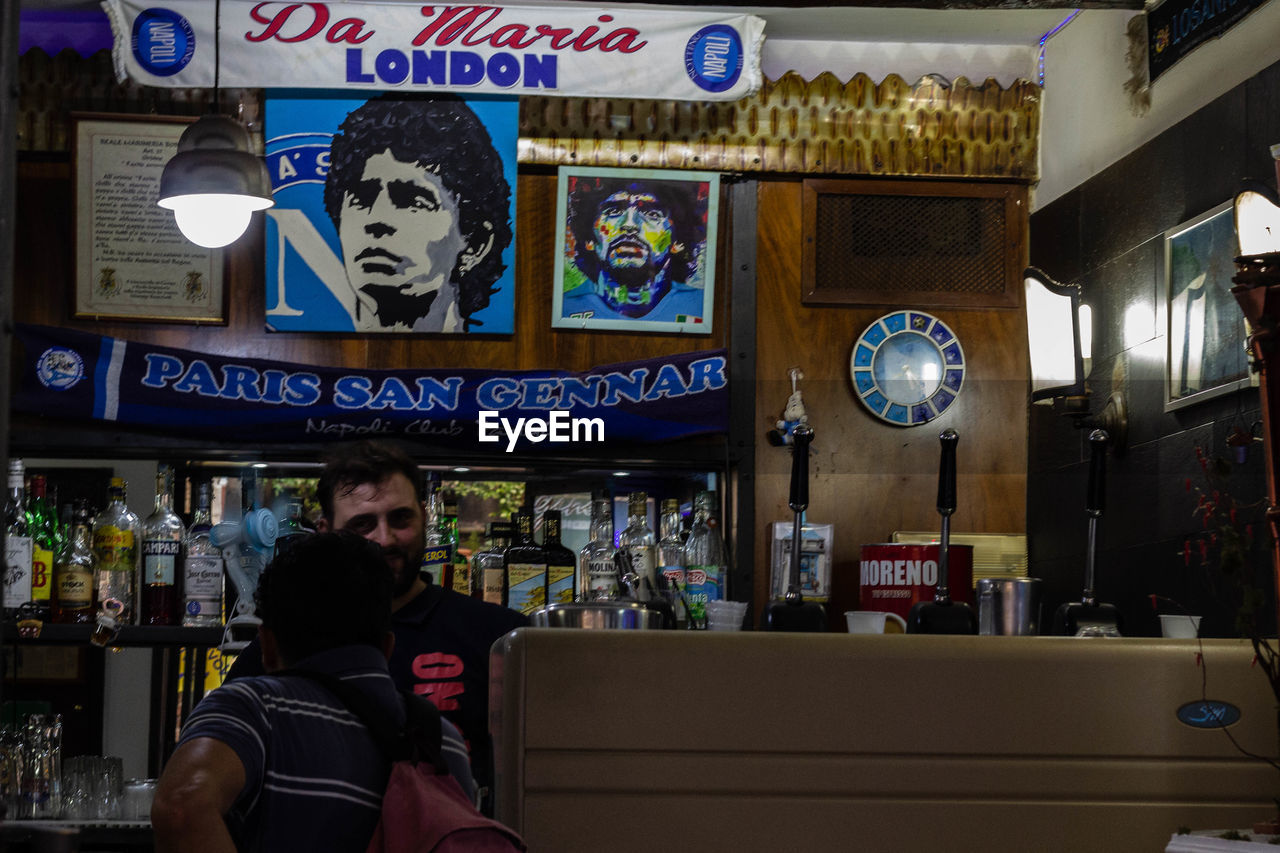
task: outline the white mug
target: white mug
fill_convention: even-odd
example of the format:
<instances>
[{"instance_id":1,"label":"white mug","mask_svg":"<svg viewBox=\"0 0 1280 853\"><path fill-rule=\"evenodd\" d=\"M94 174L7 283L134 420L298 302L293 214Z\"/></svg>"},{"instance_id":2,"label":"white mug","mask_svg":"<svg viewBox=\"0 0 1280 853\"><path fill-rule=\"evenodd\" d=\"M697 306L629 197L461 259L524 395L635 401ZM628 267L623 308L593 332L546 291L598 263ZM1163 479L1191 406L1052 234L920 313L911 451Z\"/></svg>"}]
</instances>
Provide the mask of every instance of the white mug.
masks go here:
<instances>
[{"instance_id":1,"label":"white mug","mask_svg":"<svg viewBox=\"0 0 1280 853\"><path fill-rule=\"evenodd\" d=\"M1161 623L1162 636L1168 638L1196 638L1198 634L1201 617L1197 615L1179 614L1161 614L1159 618Z\"/></svg>"},{"instance_id":2,"label":"white mug","mask_svg":"<svg viewBox=\"0 0 1280 853\"><path fill-rule=\"evenodd\" d=\"M905 633L906 627L905 621L899 614L882 611L846 611L845 614L849 633L858 634L882 634Z\"/></svg>"}]
</instances>

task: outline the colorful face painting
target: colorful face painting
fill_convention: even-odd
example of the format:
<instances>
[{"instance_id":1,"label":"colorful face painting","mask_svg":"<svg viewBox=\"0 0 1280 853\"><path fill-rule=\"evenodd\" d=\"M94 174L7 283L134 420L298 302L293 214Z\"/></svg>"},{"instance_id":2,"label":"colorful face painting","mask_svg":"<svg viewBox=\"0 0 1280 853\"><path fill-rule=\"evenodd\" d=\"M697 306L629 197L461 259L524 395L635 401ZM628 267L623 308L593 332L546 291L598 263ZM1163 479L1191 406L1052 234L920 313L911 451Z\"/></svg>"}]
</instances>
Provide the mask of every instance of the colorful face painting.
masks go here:
<instances>
[{"instance_id":1,"label":"colorful face painting","mask_svg":"<svg viewBox=\"0 0 1280 853\"><path fill-rule=\"evenodd\" d=\"M267 217L267 326L271 330L511 334L514 329L513 235L518 101L505 98L461 99L451 95L416 96L393 93L367 100L351 98L347 93L269 93L266 108L267 160L277 203Z\"/></svg>"},{"instance_id":2,"label":"colorful face painting","mask_svg":"<svg viewBox=\"0 0 1280 853\"><path fill-rule=\"evenodd\" d=\"M560 270L554 295L553 326L565 328L593 328L710 333L714 270L715 229L718 195L718 174L708 173L564 168L560 169L559 221L562 227L559 239Z\"/></svg>"}]
</instances>

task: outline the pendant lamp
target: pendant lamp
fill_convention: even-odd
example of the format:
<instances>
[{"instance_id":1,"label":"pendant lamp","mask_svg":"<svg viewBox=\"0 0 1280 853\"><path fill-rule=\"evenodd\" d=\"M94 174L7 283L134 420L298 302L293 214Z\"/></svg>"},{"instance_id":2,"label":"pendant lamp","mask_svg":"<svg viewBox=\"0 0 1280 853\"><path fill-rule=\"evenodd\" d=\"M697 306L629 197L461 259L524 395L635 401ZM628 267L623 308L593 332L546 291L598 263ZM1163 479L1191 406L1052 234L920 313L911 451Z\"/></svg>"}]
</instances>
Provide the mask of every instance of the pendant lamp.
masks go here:
<instances>
[{"instance_id":1,"label":"pendant lamp","mask_svg":"<svg viewBox=\"0 0 1280 853\"><path fill-rule=\"evenodd\" d=\"M246 231L253 212L273 206L270 178L264 161L253 153L248 132L242 123L221 113L219 79L220 3L215 4L214 62L214 113L202 116L181 134L176 155L165 165L161 176L158 205L172 211L180 231L192 242L207 248L218 248L232 243Z\"/></svg>"},{"instance_id":2,"label":"pendant lamp","mask_svg":"<svg viewBox=\"0 0 1280 853\"><path fill-rule=\"evenodd\" d=\"M201 117L184 131L178 143L178 151L166 165L161 176L159 206L172 210L179 229L192 242L207 248L223 247L238 239L247 229L252 212L273 206L269 176L264 160L251 153L249 133L242 123L226 115L210 114Z\"/></svg>"}]
</instances>

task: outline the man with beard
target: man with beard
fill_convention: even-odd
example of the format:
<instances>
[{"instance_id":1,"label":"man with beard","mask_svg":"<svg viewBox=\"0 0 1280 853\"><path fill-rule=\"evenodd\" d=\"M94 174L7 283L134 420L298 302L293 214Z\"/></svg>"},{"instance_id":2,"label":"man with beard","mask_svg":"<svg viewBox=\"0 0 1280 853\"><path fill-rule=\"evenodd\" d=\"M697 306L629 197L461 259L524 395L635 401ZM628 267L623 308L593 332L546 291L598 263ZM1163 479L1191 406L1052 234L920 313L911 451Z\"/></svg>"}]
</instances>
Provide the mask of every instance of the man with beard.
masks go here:
<instances>
[{"instance_id":1,"label":"man with beard","mask_svg":"<svg viewBox=\"0 0 1280 853\"><path fill-rule=\"evenodd\" d=\"M397 686L428 697L468 741L473 775L482 792L492 785L492 745L488 732L488 664L491 645L508 632L529 622L522 613L456 593L433 583L420 569L425 549L425 512L419 472L413 461L395 445L369 440L338 448L327 459L317 487L322 516L315 525L320 532L333 530L353 532L378 544L394 575L391 628L396 638L388 669ZM262 673L261 653L252 643L238 658L228 674L228 679ZM333 602L332 618L342 619L342 600Z\"/></svg>"},{"instance_id":2,"label":"man with beard","mask_svg":"<svg viewBox=\"0 0 1280 853\"><path fill-rule=\"evenodd\" d=\"M349 311L356 331L419 332L463 332L476 323L470 316L488 306L496 282L505 268L500 257L511 240L510 189L503 172L503 163L483 123L465 102L449 95L421 97L393 94L366 102L347 116L331 143L329 168L323 193L325 207L338 232L350 292L334 292Z\"/></svg>"},{"instance_id":3,"label":"man with beard","mask_svg":"<svg viewBox=\"0 0 1280 853\"><path fill-rule=\"evenodd\" d=\"M600 319L630 319L667 322L686 322L702 318L704 289L686 284L697 267L697 252L706 238L705 218L700 214L695 184L679 181L645 180L620 181L579 179L570 199L569 223L575 242L574 263L588 280L563 294L562 317Z\"/></svg>"}]
</instances>

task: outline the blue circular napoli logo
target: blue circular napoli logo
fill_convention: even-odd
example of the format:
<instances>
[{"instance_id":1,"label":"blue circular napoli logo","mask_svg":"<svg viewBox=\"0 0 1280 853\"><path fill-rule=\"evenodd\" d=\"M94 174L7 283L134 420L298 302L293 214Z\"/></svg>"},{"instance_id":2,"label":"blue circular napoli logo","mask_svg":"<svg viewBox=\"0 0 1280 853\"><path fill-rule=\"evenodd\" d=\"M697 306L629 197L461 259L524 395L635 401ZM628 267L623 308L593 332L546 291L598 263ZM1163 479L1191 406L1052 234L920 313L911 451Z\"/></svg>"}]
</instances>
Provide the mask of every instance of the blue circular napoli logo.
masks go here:
<instances>
[{"instance_id":1,"label":"blue circular napoli logo","mask_svg":"<svg viewBox=\"0 0 1280 853\"><path fill-rule=\"evenodd\" d=\"M78 383L84 376L84 361L76 351L62 347L51 347L42 354L36 364L37 379L46 387L58 391L69 389Z\"/></svg>"},{"instance_id":2,"label":"blue circular napoli logo","mask_svg":"<svg viewBox=\"0 0 1280 853\"><path fill-rule=\"evenodd\" d=\"M740 77L744 60L744 51L740 36L734 28L720 23L702 28L689 39L685 51L685 66L690 79L701 88L710 92L723 92L734 86Z\"/></svg>"},{"instance_id":3,"label":"blue circular napoli logo","mask_svg":"<svg viewBox=\"0 0 1280 853\"><path fill-rule=\"evenodd\" d=\"M169 9L151 8L140 13L134 21L132 36L132 52L137 62L149 73L155 76L165 77L177 74L189 64L195 49L195 36L189 21L183 16Z\"/></svg>"}]
</instances>

